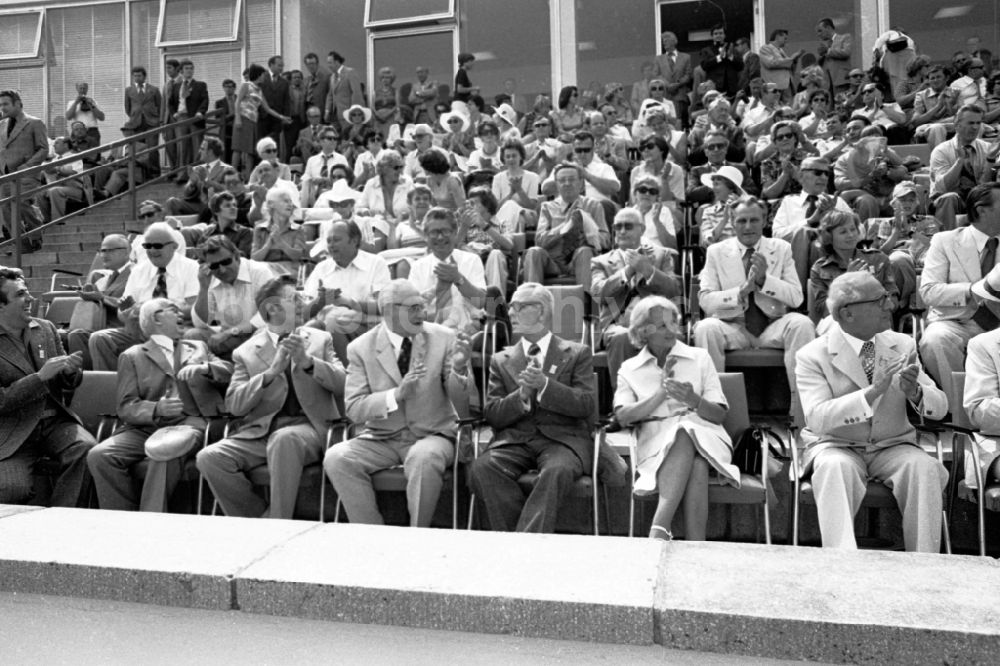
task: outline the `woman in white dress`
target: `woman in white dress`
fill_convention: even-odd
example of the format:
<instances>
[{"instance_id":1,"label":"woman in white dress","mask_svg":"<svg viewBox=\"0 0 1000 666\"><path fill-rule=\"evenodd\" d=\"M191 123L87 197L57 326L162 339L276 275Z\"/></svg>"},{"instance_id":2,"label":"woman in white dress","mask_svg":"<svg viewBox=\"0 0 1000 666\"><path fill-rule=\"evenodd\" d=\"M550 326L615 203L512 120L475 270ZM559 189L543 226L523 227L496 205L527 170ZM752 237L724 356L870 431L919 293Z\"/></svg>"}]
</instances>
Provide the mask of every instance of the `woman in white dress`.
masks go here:
<instances>
[{"instance_id":1,"label":"woman in white dress","mask_svg":"<svg viewBox=\"0 0 1000 666\"><path fill-rule=\"evenodd\" d=\"M657 295L641 299L630 316L629 338L641 352L621 365L614 401L616 418L624 426L634 428L637 443L635 464L639 475L633 491L639 495L659 494L659 500L650 531L650 538L672 540L670 528L675 513L682 500L686 540L705 540L708 512L708 487L710 475L736 487L740 485L739 470L731 464L732 442L722 425L728 409L719 378L707 351L686 345L678 340L680 316L677 308L671 301Z\"/></svg>"}]
</instances>

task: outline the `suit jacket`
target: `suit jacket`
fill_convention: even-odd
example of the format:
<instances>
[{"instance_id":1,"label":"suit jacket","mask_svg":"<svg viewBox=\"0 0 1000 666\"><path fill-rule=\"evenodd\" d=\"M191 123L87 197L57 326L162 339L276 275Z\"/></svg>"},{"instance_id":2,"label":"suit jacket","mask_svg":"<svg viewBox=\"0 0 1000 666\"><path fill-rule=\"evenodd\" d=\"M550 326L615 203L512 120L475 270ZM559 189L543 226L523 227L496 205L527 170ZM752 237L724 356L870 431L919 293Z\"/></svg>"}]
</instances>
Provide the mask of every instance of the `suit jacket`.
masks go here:
<instances>
[{"instance_id":1,"label":"suit jacket","mask_svg":"<svg viewBox=\"0 0 1000 666\"><path fill-rule=\"evenodd\" d=\"M849 345L839 326L833 326L829 331L800 349L796 356L796 382L806 422L801 436L807 448L802 472L808 472L817 452L831 447L858 446L883 448L906 442L915 443L915 429L907 418L906 397L895 380L870 408L874 417L866 418L864 392L871 385L866 376L860 358ZM886 330L875 338L876 366L901 355L907 357L907 363L918 363L916 346L910 336ZM924 416L940 420L948 411L947 397L922 369L918 378L923 394L920 410Z\"/></svg>"},{"instance_id":2,"label":"suit jacket","mask_svg":"<svg viewBox=\"0 0 1000 666\"><path fill-rule=\"evenodd\" d=\"M208 111L209 96L206 82L191 79L189 88L186 108L189 116L193 116L199 112L204 116ZM177 103L171 113L175 113L178 111L180 102L180 92L183 85L183 81L178 81L174 87L178 95ZM205 120L201 119L193 124L199 128L205 128Z\"/></svg>"},{"instance_id":3,"label":"suit jacket","mask_svg":"<svg viewBox=\"0 0 1000 666\"><path fill-rule=\"evenodd\" d=\"M415 397L398 401L398 409L389 413L387 397L402 381L397 362L397 357L384 323L380 324L350 343L347 350L349 362L345 401L348 418L355 423L364 424L364 429L359 437L376 440L404 437L420 438L434 434L453 436L457 429L457 418L469 415L470 396L476 392L471 370L467 369L464 378L453 371L452 358L454 354L455 332L445 326L424 322L424 332L414 337L411 355L411 366L421 358L427 370Z\"/></svg>"},{"instance_id":4,"label":"suit jacket","mask_svg":"<svg viewBox=\"0 0 1000 666\"><path fill-rule=\"evenodd\" d=\"M591 292L598 301L600 310L599 320L601 331L606 330L612 324L627 326L632 307L641 298L650 295L661 295L671 299L677 297L679 290L679 281L674 271L672 251L661 247L641 246L640 251L650 257L654 268L652 276L648 280L635 275L630 281L625 278L625 262L622 252L616 249L591 259Z\"/></svg>"},{"instance_id":5,"label":"suit jacket","mask_svg":"<svg viewBox=\"0 0 1000 666\"><path fill-rule=\"evenodd\" d=\"M130 86L126 89L124 101L125 111L127 118L122 128L127 130L149 129L159 126L162 106L162 96L158 88L146 83L144 92L140 93L136 86Z\"/></svg>"},{"instance_id":6,"label":"suit jacket","mask_svg":"<svg viewBox=\"0 0 1000 666\"><path fill-rule=\"evenodd\" d=\"M542 436L570 447L582 461L585 470L590 469L593 461L591 430L597 407L593 360L589 347L552 336L542 367L549 380L543 392L526 408L520 397L517 376L527 367L528 359L520 341L495 354L492 360L485 414L486 420L496 433L488 448L496 448L507 444L527 442Z\"/></svg>"},{"instance_id":7,"label":"suit jacket","mask_svg":"<svg viewBox=\"0 0 1000 666\"><path fill-rule=\"evenodd\" d=\"M847 75L851 69L852 43L851 34L834 34L828 47L827 53L820 58L822 67L827 73L834 88L842 87L848 85Z\"/></svg>"},{"instance_id":8,"label":"suit jacket","mask_svg":"<svg viewBox=\"0 0 1000 666\"><path fill-rule=\"evenodd\" d=\"M728 320L743 317L748 304L740 302L738 292L746 278L742 257L744 250L737 238L729 238L708 247L706 261L700 276L699 304L706 315ZM803 300L802 284L797 276L790 243L779 239L761 237L759 250L767 260L767 270L764 285L756 292L755 301L759 308L771 319L782 317L790 309L799 307Z\"/></svg>"},{"instance_id":9,"label":"suit jacket","mask_svg":"<svg viewBox=\"0 0 1000 666\"><path fill-rule=\"evenodd\" d=\"M230 381L232 374L232 363L216 358L203 341L181 340L175 342L175 358L178 362L178 369L189 365L208 364L211 376L196 378L189 382L177 381L172 361L156 342L148 341L131 347L121 354L118 369L118 401L117 414L123 424L119 430L141 429L151 434L156 428L171 425L187 424L199 427L205 425L202 418L219 414L224 404L223 389ZM184 405L184 415L176 419L166 419L154 415L156 404L167 392L175 384Z\"/></svg>"},{"instance_id":10,"label":"suit jacket","mask_svg":"<svg viewBox=\"0 0 1000 666\"><path fill-rule=\"evenodd\" d=\"M343 66L339 75L335 72L329 76L329 90L325 104L326 121L335 124L345 122L342 117L343 111L355 104L364 105L364 96L362 91L360 78L355 69Z\"/></svg>"},{"instance_id":11,"label":"suit jacket","mask_svg":"<svg viewBox=\"0 0 1000 666\"><path fill-rule=\"evenodd\" d=\"M133 265L130 261L121 270L113 283L108 284L107 280L112 272L105 269L94 271L91 277L91 282L97 286L106 297L119 298L123 296L125 286L132 269ZM122 325L118 308L105 304L106 320L106 327L111 328L118 327Z\"/></svg>"},{"instance_id":12,"label":"suit jacket","mask_svg":"<svg viewBox=\"0 0 1000 666\"><path fill-rule=\"evenodd\" d=\"M272 76L261 86L262 94L270 108L276 112L288 116L291 112L291 103L290 84L284 77L280 75L276 77ZM277 119L265 114L261 114L261 119L267 119L277 122Z\"/></svg>"},{"instance_id":13,"label":"suit jacket","mask_svg":"<svg viewBox=\"0 0 1000 666\"><path fill-rule=\"evenodd\" d=\"M27 439L38 424L44 409L54 406L65 418L79 423L79 418L63 405L64 396L82 382L82 373L78 372L71 375L60 374L47 382L41 380L35 368L22 351L6 334L0 333L0 461L11 457ZM36 365L39 369L47 359L65 354L55 326L47 320L32 318L28 333L28 346Z\"/></svg>"},{"instance_id":14,"label":"suit jacket","mask_svg":"<svg viewBox=\"0 0 1000 666\"><path fill-rule=\"evenodd\" d=\"M11 131L10 127L10 118L0 119L0 175L39 165L44 162L49 152L48 141L45 124L38 118L24 114Z\"/></svg>"},{"instance_id":15,"label":"suit jacket","mask_svg":"<svg viewBox=\"0 0 1000 666\"><path fill-rule=\"evenodd\" d=\"M162 97L162 106L163 117L161 123L167 124L173 121L173 115L177 112L179 100L180 80L179 76L174 79L165 81Z\"/></svg>"},{"instance_id":16,"label":"suit jacket","mask_svg":"<svg viewBox=\"0 0 1000 666\"><path fill-rule=\"evenodd\" d=\"M284 373L277 376L268 386L263 385L263 374L271 364L277 351L267 332L264 326L233 352L234 368L232 380L226 395L227 410L239 419L234 426L231 437L245 439L259 439L267 436L274 418L284 405L289 387ZM298 332L306 338L306 351L313 359L312 372L307 372L292 363L292 384L303 411L318 433L325 433L328 420L339 418L338 399L343 395L345 375L344 368L334 352L330 333L303 326Z\"/></svg>"},{"instance_id":17,"label":"suit jacket","mask_svg":"<svg viewBox=\"0 0 1000 666\"><path fill-rule=\"evenodd\" d=\"M760 56L752 52L748 52L744 57L743 63L743 67L740 72L737 85L739 90L749 91L749 81L753 78L761 76L762 69Z\"/></svg>"},{"instance_id":18,"label":"suit jacket","mask_svg":"<svg viewBox=\"0 0 1000 666\"><path fill-rule=\"evenodd\" d=\"M306 107L315 106L321 110L321 113L325 108L326 100L329 92L330 80L332 73L325 67L321 65L317 68L315 77L306 70L304 72L304 84L306 91Z\"/></svg>"},{"instance_id":19,"label":"suit jacket","mask_svg":"<svg viewBox=\"0 0 1000 666\"><path fill-rule=\"evenodd\" d=\"M667 93L667 98L676 101L688 102L688 96L691 90L692 74L692 63L690 54L677 51L676 56L676 62L672 62L669 56L665 54L658 55L655 59L660 75L668 85L673 84L679 87L672 93Z\"/></svg>"},{"instance_id":20,"label":"suit jacket","mask_svg":"<svg viewBox=\"0 0 1000 666\"><path fill-rule=\"evenodd\" d=\"M957 229L938 232L931 237L931 242L924 259L924 267L920 280L919 291L921 298L929 308L928 321L950 320L965 321L971 318L978 306L974 299L969 298L970 284L982 278L979 253L971 227L961 227Z\"/></svg>"},{"instance_id":21,"label":"suit jacket","mask_svg":"<svg viewBox=\"0 0 1000 666\"><path fill-rule=\"evenodd\" d=\"M304 163L312 156L321 152L321 146L318 138L329 126L321 124L317 126L316 139L314 136L312 126L308 126L300 130L297 140L296 145L297 150Z\"/></svg>"},{"instance_id":22,"label":"suit jacket","mask_svg":"<svg viewBox=\"0 0 1000 666\"><path fill-rule=\"evenodd\" d=\"M227 140L231 137L233 130L233 124L235 119L236 107L235 96L231 105L227 97L222 97L214 102L214 109L222 111L222 116L224 136Z\"/></svg>"},{"instance_id":23,"label":"suit jacket","mask_svg":"<svg viewBox=\"0 0 1000 666\"><path fill-rule=\"evenodd\" d=\"M762 46L759 50L761 77L765 83L775 83L781 91L788 89L791 83L791 76L793 65L792 59L788 57L783 49L773 44L769 43Z\"/></svg>"},{"instance_id":24,"label":"suit jacket","mask_svg":"<svg viewBox=\"0 0 1000 666\"><path fill-rule=\"evenodd\" d=\"M190 179L185 186L184 195L185 199L194 199L199 198L207 204L211 195L207 184L210 181L222 182L224 171L233 167L219 160L217 164L211 168L206 164L199 164L192 167L195 177Z\"/></svg>"},{"instance_id":25,"label":"suit jacket","mask_svg":"<svg viewBox=\"0 0 1000 666\"><path fill-rule=\"evenodd\" d=\"M1000 329L974 336L968 344L965 368L964 407L975 428L979 429L983 435L997 437L1000 433Z\"/></svg>"},{"instance_id":26,"label":"suit jacket","mask_svg":"<svg viewBox=\"0 0 1000 666\"><path fill-rule=\"evenodd\" d=\"M736 93L740 71L743 67L743 59L735 53L733 43L726 43L723 48L728 55L720 61L716 58L720 49L713 45L703 48L701 52L701 66L708 80L715 82L716 90L731 98Z\"/></svg>"}]
</instances>

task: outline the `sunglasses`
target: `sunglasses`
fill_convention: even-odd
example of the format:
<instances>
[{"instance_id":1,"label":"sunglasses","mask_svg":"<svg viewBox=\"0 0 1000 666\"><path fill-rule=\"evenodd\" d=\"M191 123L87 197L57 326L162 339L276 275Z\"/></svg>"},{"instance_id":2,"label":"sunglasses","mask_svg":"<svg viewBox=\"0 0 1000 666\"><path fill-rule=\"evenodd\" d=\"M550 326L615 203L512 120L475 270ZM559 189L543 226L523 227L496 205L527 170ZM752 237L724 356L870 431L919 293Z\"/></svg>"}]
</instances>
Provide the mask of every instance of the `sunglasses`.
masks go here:
<instances>
[{"instance_id":1,"label":"sunglasses","mask_svg":"<svg viewBox=\"0 0 1000 666\"><path fill-rule=\"evenodd\" d=\"M775 135L775 140L779 141L792 139L796 136L791 133L784 133Z\"/></svg>"},{"instance_id":2,"label":"sunglasses","mask_svg":"<svg viewBox=\"0 0 1000 666\"><path fill-rule=\"evenodd\" d=\"M616 223L612 225L614 230L625 231L634 229L635 225L632 223Z\"/></svg>"},{"instance_id":3,"label":"sunglasses","mask_svg":"<svg viewBox=\"0 0 1000 666\"><path fill-rule=\"evenodd\" d=\"M660 195L660 189L658 188L646 186L636 186L636 192L640 194L647 195Z\"/></svg>"},{"instance_id":4,"label":"sunglasses","mask_svg":"<svg viewBox=\"0 0 1000 666\"><path fill-rule=\"evenodd\" d=\"M208 270L214 271L222 267L226 267L231 265L234 261L234 257L227 257L216 262L212 262L207 264Z\"/></svg>"},{"instance_id":5,"label":"sunglasses","mask_svg":"<svg viewBox=\"0 0 1000 666\"><path fill-rule=\"evenodd\" d=\"M451 124L461 124L461 120L457 119L450 119L446 122L450 125Z\"/></svg>"},{"instance_id":6,"label":"sunglasses","mask_svg":"<svg viewBox=\"0 0 1000 666\"><path fill-rule=\"evenodd\" d=\"M150 212L146 213L141 213L138 215L138 219L150 219L155 217L157 213L153 212Z\"/></svg>"},{"instance_id":7,"label":"sunglasses","mask_svg":"<svg viewBox=\"0 0 1000 666\"><path fill-rule=\"evenodd\" d=\"M665 91L665 87L663 86L652 86L648 89L651 91Z\"/></svg>"},{"instance_id":8,"label":"sunglasses","mask_svg":"<svg viewBox=\"0 0 1000 666\"><path fill-rule=\"evenodd\" d=\"M578 147L573 150L577 154L585 154L593 152L593 148L583 147Z\"/></svg>"},{"instance_id":9,"label":"sunglasses","mask_svg":"<svg viewBox=\"0 0 1000 666\"><path fill-rule=\"evenodd\" d=\"M705 144L705 150L709 150L711 151L718 150L722 150L728 147L726 144L717 143L719 144Z\"/></svg>"},{"instance_id":10,"label":"sunglasses","mask_svg":"<svg viewBox=\"0 0 1000 666\"><path fill-rule=\"evenodd\" d=\"M166 247L175 244L173 241L165 243L147 242L142 243L142 248L148 250L161 250Z\"/></svg>"},{"instance_id":11,"label":"sunglasses","mask_svg":"<svg viewBox=\"0 0 1000 666\"><path fill-rule=\"evenodd\" d=\"M277 150L273 148L267 148L269 149L264 149L260 151L262 155L263 154L273 154L277 152Z\"/></svg>"}]
</instances>

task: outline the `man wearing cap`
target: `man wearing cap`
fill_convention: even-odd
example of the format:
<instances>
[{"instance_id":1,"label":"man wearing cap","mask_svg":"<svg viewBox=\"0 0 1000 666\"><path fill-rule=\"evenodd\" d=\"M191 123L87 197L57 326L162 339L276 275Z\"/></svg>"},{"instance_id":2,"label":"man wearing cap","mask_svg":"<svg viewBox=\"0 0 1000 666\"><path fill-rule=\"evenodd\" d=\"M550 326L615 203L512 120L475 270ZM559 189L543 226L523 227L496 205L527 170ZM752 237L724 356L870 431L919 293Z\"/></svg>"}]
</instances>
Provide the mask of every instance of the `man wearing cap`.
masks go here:
<instances>
[{"instance_id":1,"label":"man wearing cap","mask_svg":"<svg viewBox=\"0 0 1000 666\"><path fill-rule=\"evenodd\" d=\"M336 151L338 134L333 128L327 127L320 134L321 151L308 159L304 168L300 188L300 199L304 207L311 207L319 194L331 188L332 181L329 176L330 169L335 165L339 164L349 168L348 160L340 153Z\"/></svg>"},{"instance_id":2,"label":"man wearing cap","mask_svg":"<svg viewBox=\"0 0 1000 666\"><path fill-rule=\"evenodd\" d=\"M802 161L796 177L803 189L800 193L783 197L773 220L772 236L791 243L796 272L803 290L806 288L810 268L819 256L819 249L815 241L820 221L827 211L835 209L852 213L850 208L839 196L826 194L831 171L829 162L823 158L807 157Z\"/></svg>"},{"instance_id":3,"label":"man wearing cap","mask_svg":"<svg viewBox=\"0 0 1000 666\"><path fill-rule=\"evenodd\" d=\"M991 301L983 301L975 295L974 285L985 277L997 263L997 246L1000 233L1000 183L992 182L977 185L966 198L969 226L943 231L932 236L919 285L920 296L928 308L928 324L920 341L920 353L928 372L949 395L951 395L951 373L963 369L967 342L977 334L995 329L1000 321L1000 309Z\"/></svg>"},{"instance_id":4,"label":"man wearing cap","mask_svg":"<svg viewBox=\"0 0 1000 666\"><path fill-rule=\"evenodd\" d=\"M895 282L900 292L900 303L906 305L916 290L917 276L917 267L923 267L925 255L929 247L931 236L941 230L941 225L934 216L918 214L919 200L915 182L907 180L899 183L893 189L891 201L894 213L893 217L883 218L876 218L869 220L869 239L874 235L874 248L889 256Z\"/></svg>"},{"instance_id":5,"label":"man wearing cap","mask_svg":"<svg viewBox=\"0 0 1000 666\"><path fill-rule=\"evenodd\" d=\"M283 275L268 281L257 294L257 309L265 325L233 352L234 372L226 396L227 411L237 418L227 438L200 451L196 462L227 516L248 517L267 517L287 519L293 518L303 468L321 459L328 421L340 417L337 405L344 395L345 371L333 349L329 333L301 325L303 304L295 290L294 277ZM270 478L270 506L254 491L247 472L266 463Z\"/></svg>"},{"instance_id":6,"label":"man wearing cap","mask_svg":"<svg viewBox=\"0 0 1000 666\"><path fill-rule=\"evenodd\" d=\"M198 273L198 263L177 252L179 234L162 221L150 225L144 233L142 246L147 255L147 259L136 264L128 278L118 308L126 318L124 327L103 330L94 332L89 341L90 354L95 370L116 370L119 353L131 346L143 341L135 323L136 313L125 313L128 308L154 298L168 298L179 307L184 318L188 319L199 292Z\"/></svg>"},{"instance_id":7,"label":"man wearing cap","mask_svg":"<svg viewBox=\"0 0 1000 666\"><path fill-rule=\"evenodd\" d=\"M985 67L983 61L978 58L972 58L962 76L952 82L949 87L957 94L956 105L960 107L974 104L985 105Z\"/></svg>"},{"instance_id":8,"label":"man wearing cap","mask_svg":"<svg viewBox=\"0 0 1000 666\"><path fill-rule=\"evenodd\" d=\"M939 65L932 65L927 69L926 78L927 87L918 90L915 95L913 114L910 122L915 129L915 140L925 140L932 150L938 145L946 140L948 135L954 131L954 117L957 106L956 101L959 95L948 87L945 69Z\"/></svg>"},{"instance_id":9,"label":"man wearing cap","mask_svg":"<svg viewBox=\"0 0 1000 666\"><path fill-rule=\"evenodd\" d=\"M414 109L413 123L433 125L437 119L435 104L438 94L438 82L429 79L429 68L423 65L417 65L416 70L417 81L412 84L408 102Z\"/></svg>"},{"instance_id":10,"label":"man wearing cap","mask_svg":"<svg viewBox=\"0 0 1000 666\"><path fill-rule=\"evenodd\" d=\"M942 494L949 475L943 465L918 447L915 429L906 415L908 404L922 417L940 420L948 409L947 397L922 370L912 337L892 331L892 299L875 277L864 271L848 272L832 281L827 301L832 318L838 324L797 353L796 379L805 416L803 477L811 475L824 548L855 549L854 518L863 501L870 478L879 480L891 489L903 516L903 536L906 551L939 553L941 540Z\"/></svg>"},{"instance_id":11,"label":"man wearing cap","mask_svg":"<svg viewBox=\"0 0 1000 666\"><path fill-rule=\"evenodd\" d=\"M341 360L346 360L346 349L349 342L370 329L377 320L378 295L390 282L389 268L384 259L378 255L361 250L362 232L354 221L337 220L330 225L323 241L327 248L328 256L315 266L305 283L302 295L311 300L309 317L318 317L332 337L334 346Z\"/></svg>"},{"instance_id":12,"label":"man wearing cap","mask_svg":"<svg viewBox=\"0 0 1000 666\"><path fill-rule=\"evenodd\" d=\"M617 386L617 373L622 363L637 352L628 339L628 324L632 309L641 298L651 295L660 295L670 299L676 298L680 291L679 279L675 272L671 251L642 242L645 226L642 214L636 208L624 208L615 215L613 226L616 248L591 260L592 295L599 305L599 322L603 344L608 353L608 367L612 386Z\"/></svg>"},{"instance_id":13,"label":"man wearing cap","mask_svg":"<svg viewBox=\"0 0 1000 666\"><path fill-rule=\"evenodd\" d=\"M989 143L979 137L983 122L984 112L976 105L967 105L958 109L955 116L955 136L935 147L930 156L931 194L935 216L945 229L954 229L956 225L956 216L966 212L964 201L975 185L992 181L992 170L989 158L991 147Z\"/></svg>"},{"instance_id":14,"label":"man wearing cap","mask_svg":"<svg viewBox=\"0 0 1000 666\"><path fill-rule=\"evenodd\" d=\"M732 225L737 235L709 246L704 267L700 275L699 303L707 317L698 322L694 330L695 345L707 349L719 373L725 370L725 351L734 349L767 348L783 349L785 366L791 392L791 414L793 424L801 425L801 408L795 385L795 353L816 336L812 322L804 315L789 311L800 306L803 300L803 284L798 276L789 243L781 239L763 237L765 204L753 197L742 200L734 209Z\"/></svg>"},{"instance_id":15,"label":"man wearing cap","mask_svg":"<svg viewBox=\"0 0 1000 666\"><path fill-rule=\"evenodd\" d=\"M445 327L424 320L424 298L408 280L393 280L378 295L383 322L350 343L347 350L349 361L345 397L347 417L364 428L354 439L332 446L322 464L352 523L383 524L370 475L400 464L407 480L406 494L411 526L430 527L443 483L444 473L454 460L457 419L468 415L470 397L476 390L469 366L471 352L466 338Z\"/></svg>"},{"instance_id":16,"label":"man wearing cap","mask_svg":"<svg viewBox=\"0 0 1000 666\"><path fill-rule=\"evenodd\" d=\"M133 266L129 259L130 247L127 237L120 234L110 234L102 240L99 252L103 270L96 271L92 274L89 282L82 287L79 293L82 300L94 304L102 309L104 314L104 325L99 328L112 328L123 326L119 316L118 305ZM92 369L88 342L93 330L78 328L69 331L67 346L71 354L79 351L83 358L83 369Z\"/></svg>"},{"instance_id":17,"label":"man wearing cap","mask_svg":"<svg viewBox=\"0 0 1000 666\"><path fill-rule=\"evenodd\" d=\"M232 374L232 365L215 357L203 342L181 339L182 327L180 311L176 304L166 298L154 298L140 307L139 324L146 341L130 348L121 355L118 370L118 403L117 414L120 424L112 436L94 447L87 456L88 465L93 476L100 509L163 512L167 510L167 503L181 477L186 457L202 440L207 418L218 415L223 403L223 394ZM144 459L149 459L141 494L137 498L130 469Z\"/></svg>"},{"instance_id":18,"label":"man wearing cap","mask_svg":"<svg viewBox=\"0 0 1000 666\"><path fill-rule=\"evenodd\" d=\"M771 34L768 43L763 45L759 50L761 65L761 77L765 83L774 83L779 92L781 103L789 103L792 98L791 82L792 72L796 66L798 60L804 54L804 50L800 49L789 57L784 50L788 37L788 31L784 29L775 29Z\"/></svg>"},{"instance_id":19,"label":"man wearing cap","mask_svg":"<svg viewBox=\"0 0 1000 666\"><path fill-rule=\"evenodd\" d=\"M829 78L834 92L839 92L849 85L845 74L851 69L852 49L852 39L850 34L836 34L833 20L829 18L823 18L816 24L816 33L819 38L819 42L817 50L819 57L819 63Z\"/></svg>"},{"instance_id":20,"label":"man wearing cap","mask_svg":"<svg viewBox=\"0 0 1000 666\"><path fill-rule=\"evenodd\" d=\"M731 142L724 132L712 130L705 134L703 149L708 162L691 168L686 199L689 203L706 204L711 202L714 196L711 186L704 184L704 175L715 173L725 167L731 168L740 174L739 183L733 175L727 177L748 194L758 194L758 188L751 178L746 166L742 163L726 161L727 152Z\"/></svg>"}]
</instances>

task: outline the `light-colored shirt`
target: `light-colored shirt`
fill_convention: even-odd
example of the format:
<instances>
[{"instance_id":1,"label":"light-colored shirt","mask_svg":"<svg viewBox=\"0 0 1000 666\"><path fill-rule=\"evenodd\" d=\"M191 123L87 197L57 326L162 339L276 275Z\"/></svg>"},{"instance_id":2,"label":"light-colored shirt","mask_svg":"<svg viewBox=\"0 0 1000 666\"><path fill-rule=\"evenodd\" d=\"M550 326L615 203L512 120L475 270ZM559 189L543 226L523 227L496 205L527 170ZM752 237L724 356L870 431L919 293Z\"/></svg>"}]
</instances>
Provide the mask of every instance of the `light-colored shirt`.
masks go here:
<instances>
[{"instance_id":1,"label":"light-colored shirt","mask_svg":"<svg viewBox=\"0 0 1000 666\"><path fill-rule=\"evenodd\" d=\"M312 156L307 161L303 173L301 181L302 185L302 192L305 193L308 185L311 181L322 178L322 171L325 165L327 169L327 178L330 169L336 165L341 165L349 168L348 162L345 156L335 151L328 155L321 152Z\"/></svg>"},{"instance_id":2,"label":"light-colored shirt","mask_svg":"<svg viewBox=\"0 0 1000 666\"><path fill-rule=\"evenodd\" d=\"M415 261L412 265L409 279L422 295L427 306L428 319L449 325L456 324L458 328L465 328L466 324L473 322L477 324L482 311L468 302L454 283L450 286L452 307L461 312L455 312L456 317L448 316L446 321L443 317L437 317L436 306L437 302L436 295L438 280L433 271L441 260L431 253ZM477 254L455 249L448 259L455 263L459 271L470 284L481 290L486 290L485 272L482 261Z\"/></svg>"},{"instance_id":3,"label":"light-colored shirt","mask_svg":"<svg viewBox=\"0 0 1000 666\"><path fill-rule=\"evenodd\" d=\"M804 226L806 222L807 199L809 195L803 192L797 194L784 196L773 221L772 234L773 238L782 238ZM836 210L848 213L852 212L849 206L838 196L835 200L834 206Z\"/></svg>"},{"instance_id":4,"label":"light-colored shirt","mask_svg":"<svg viewBox=\"0 0 1000 666\"><path fill-rule=\"evenodd\" d=\"M158 346L163 351L168 363L176 374L177 369L174 365L174 341L170 338L164 335L158 334L154 334L150 336L150 340Z\"/></svg>"},{"instance_id":5,"label":"light-colored shirt","mask_svg":"<svg viewBox=\"0 0 1000 666\"><path fill-rule=\"evenodd\" d=\"M176 252L166 268L167 298L182 306L197 299L199 291L198 273L199 267L197 261L185 257ZM130 274L123 293L123 297L132 296L136 303L142 303L151 299L157 282L159 269L148 260L137 264Z\"/></svg>"},{"instance_id":6,"label":"light-colored shirt","mask_svg":"<svg viewBox=\"0 0 1000 666\"><path fill-rule=\"evenodd\" d=\"M536 200L540 199L540 184L541 180L539 175L533 171L522 170L521 179L521 188L529 199ZM510 176L509 171L505 170L498 173L494 178L492 184L492 192L498 201L503 201L511 194L512 190L510 182Z\"/></svg>"},{"instance_id":7,"label":"light-colored shirt","mask_svg":"<svg viewBox=\"0 0 1000 666\"><path fill-rule=\"evenodd\" d=\"M209 320L205 323L196 313L192 314L195 326L204 327L216 324L224 329L237 328L246 333L263 325L262 319L257 315L256 296L265 283L276 276L267 263L241 258L236 280L230 285L213 276L208 287L208 312Z\"/></svg>"},{"instance_id":8,"label":"light-colored shirt","mask_svg":"<svg viewBox=\"0 0 1000 666\"><path fill-rule=\"evenodd\" d=\"M318 263L306 281L302 291L306 297L316 299L319 294L319 285L321 281L325 289L340 289L343 296L361 302L376 295L390 283L389 269L384 259L380 256L359 250L354 259L347 266L342 267L329 257Z\"/></svg>"}]
</instances>

